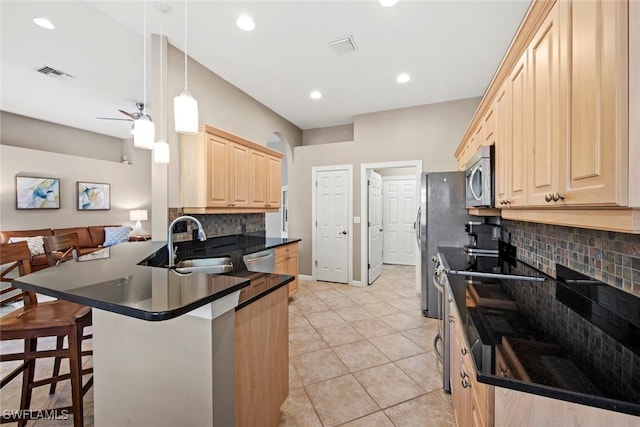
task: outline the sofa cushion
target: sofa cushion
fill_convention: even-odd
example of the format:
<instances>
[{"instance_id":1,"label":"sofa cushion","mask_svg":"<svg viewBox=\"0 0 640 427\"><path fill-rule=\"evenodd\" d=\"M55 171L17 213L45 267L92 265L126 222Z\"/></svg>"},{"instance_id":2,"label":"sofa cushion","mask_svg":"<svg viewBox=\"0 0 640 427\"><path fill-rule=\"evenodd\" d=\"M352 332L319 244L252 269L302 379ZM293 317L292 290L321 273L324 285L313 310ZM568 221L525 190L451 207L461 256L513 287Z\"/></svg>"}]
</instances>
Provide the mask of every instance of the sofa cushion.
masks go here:
<instances>
[{"instance_id":1,"label":"sofa cushion","mask_svg":"<svg viewBox=\"0 0 640 427\"><path fill-rule=\"evenodd\" d=\"M72 233L77 233L79 240L79 247L82 248L93 247L97 247L98 245L93 243L87 227L72 227L74 228L54 229L53 232L54 235L58 235Z\"/></svg>"},{"instance_id":2,"label":"sofa cushion","mask_svg":"<svg viewBox=\"0 0 640 427\"><path fill-rule=\"evenodd\" d=\"M52 229L38 229L36 230L26 230L4 231L0 231L0 243L4 244L8 242L9 238L14 237L26 237L45 236L49 236L53 235Z\"/></svg>"},{"instance_id":3,"label":"sofa cushion","mask_svg":"<svg viewBox=\"0 0 640 427\"><path fill-rule=\"evenodd\" d=\"M43 236L35 236L33 237L11 237L8 239L8 243L16 243L22 241L26 241L30 250L32 257L34 256L41 255L45 253L44 246L44 240Z\"/></svg>"},{"instance_id":4,"label":"sofa cushion","mask_svg":"<svg viewBox=\"0 0 640 427\"><path fill-rule=\"evenodd\" d=\"M129 241L129 235L132 228L129 226L123 226L121 227L105 227L105 237L104 246L110 246Z\"/></svg>"},{"instance_id":5,"label":"sofa cushion","mask_svg":"<svg viewBox=\"0 0 640 427\"><path fill-rule=\"evenodd\" d=\"M92 241L95 246L103 246L105 239L105 230L104 232L105 227L118 227L121 225L107 225L103 226L89 226L88 228Z\"/></svg>"}]
</instances>

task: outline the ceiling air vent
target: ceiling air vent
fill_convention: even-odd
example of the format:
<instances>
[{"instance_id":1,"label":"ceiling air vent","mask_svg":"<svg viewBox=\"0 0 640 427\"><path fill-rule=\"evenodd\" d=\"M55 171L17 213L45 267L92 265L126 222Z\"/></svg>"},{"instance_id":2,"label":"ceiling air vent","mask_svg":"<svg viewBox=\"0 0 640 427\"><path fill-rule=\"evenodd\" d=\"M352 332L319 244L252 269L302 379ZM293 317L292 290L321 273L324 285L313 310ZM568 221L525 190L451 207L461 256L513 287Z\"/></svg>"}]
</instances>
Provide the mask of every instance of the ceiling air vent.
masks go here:
<instances>
[{"instance_id":1,"label":"ceiling air vent","mask_svg":"<svg viewBox=\"0 0 640 427\"><path fill-rule=\"evenodd\" d=\"M341 55L353 52L357 49L355 42L352 35L348 35L350 36L343 37L337 40L330 42L329 45L330 47L336 55Z\"/></svg>"},{"instance_id":2,"label":"ceiling air vent","mask_svg":"<svg viewBox=\"0 0 640 427\"><path fill-rule=\"evenodd\" d=\"M36 69L36 71L44 75L46 75L53 78L60 79L67 79L75 77L65 72L64 72L45 65L41 67Z\"/></svg>"}]
</instances>

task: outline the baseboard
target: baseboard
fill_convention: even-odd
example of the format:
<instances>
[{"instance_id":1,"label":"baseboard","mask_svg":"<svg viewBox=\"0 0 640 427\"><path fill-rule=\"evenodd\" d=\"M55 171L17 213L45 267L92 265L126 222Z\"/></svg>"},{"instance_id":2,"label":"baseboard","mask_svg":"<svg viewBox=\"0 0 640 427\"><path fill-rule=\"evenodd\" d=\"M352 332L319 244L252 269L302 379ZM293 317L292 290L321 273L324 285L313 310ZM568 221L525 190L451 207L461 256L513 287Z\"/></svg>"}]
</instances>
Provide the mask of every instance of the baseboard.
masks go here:
<instances>
[{"instance_id":1,"label":"baseboard","mask_svg":"<svg viewBox=\"0 0 640 427\"><path fill-rule=\"evenodd\" d=\"M364 286L361 281L352 280L350 284L353 286L361 287L365 287Z\"/></svg>"},{"instance_id":2,"label":"baseboard","mask_svg":"<svg viewBox=\"0 0 640 427\"><path fill-rule=\"evenodd\" d=\"M299 274L298 276L299 280L311 281L314 280L312 276Z\"/></svg>"}]
</instances>

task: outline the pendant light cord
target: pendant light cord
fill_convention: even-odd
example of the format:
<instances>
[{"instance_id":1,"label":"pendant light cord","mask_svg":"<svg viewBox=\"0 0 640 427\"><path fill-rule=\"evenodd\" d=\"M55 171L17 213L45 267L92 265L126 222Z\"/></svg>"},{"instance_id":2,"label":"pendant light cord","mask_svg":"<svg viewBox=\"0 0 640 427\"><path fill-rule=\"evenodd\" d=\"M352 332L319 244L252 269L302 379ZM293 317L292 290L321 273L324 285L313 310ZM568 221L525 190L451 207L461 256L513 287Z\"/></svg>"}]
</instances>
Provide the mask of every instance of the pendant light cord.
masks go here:
<instances>
[{"instance_id":1,"label":"pendant light cord","mask_svg":"<svg viewBox=\"0 0 640 427\"><path fill-rule=\"evenodd\" d=\"M159 43L160 49L160 103L161 109L160 114L161 112L160 121L160 130L161 140L167 141L164 138L163 115L164 100L163 97L163 87L164 83L163 76L163 70L164 66L163 57L163 23L161 20L161 31Z\"/></svg>"},{"instance_id":2,"label":"pendant light cord","mask_svg":"<svg viewBox=\"0 0 640 427\"><path fill-rule=\"evenodd\" d=\"M185 47L184 51L185 59L184 63L185 69L184 75L185 79L185 90L187 90L187 61L188 57L187 54L187 25L188 21L187 16L187 0L185 0L184 8L185 10L185 23L184 27L185 35Z\"/></svg>"},{"instance_id":3,"label":"pendant light cord","mask_svg":"<svg viewBox=\"0 0 640 427\"><path fill-rule=\"evenodd\" d=\"M143 0L143 103L144 107L143 111L145 115L147 111L146 76L147 71L146 68L146 47L147 49L146 42L146 0Z\"/></svg>"}]
</instances>

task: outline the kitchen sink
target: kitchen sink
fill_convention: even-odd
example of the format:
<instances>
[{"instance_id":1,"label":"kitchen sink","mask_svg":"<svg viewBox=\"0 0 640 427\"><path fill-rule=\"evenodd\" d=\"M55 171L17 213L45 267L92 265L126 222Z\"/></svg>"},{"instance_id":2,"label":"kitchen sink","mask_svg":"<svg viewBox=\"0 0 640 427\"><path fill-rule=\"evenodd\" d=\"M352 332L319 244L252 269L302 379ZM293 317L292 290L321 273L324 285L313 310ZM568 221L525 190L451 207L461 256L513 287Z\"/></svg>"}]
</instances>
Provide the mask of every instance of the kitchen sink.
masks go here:
<instances>
[{"instance_id":1,"label":"kitchen sink","mask_svg":"<svg viewBox=\"0 0 640 427\"><path fill-rule=\"evenodd\" d=\"M194 273L221 274L233 271L234 267L230 257L219 257L217 258L203 258L183 260L175 265L175 271L179 273Z\"/></svg>"}]
</instances>

